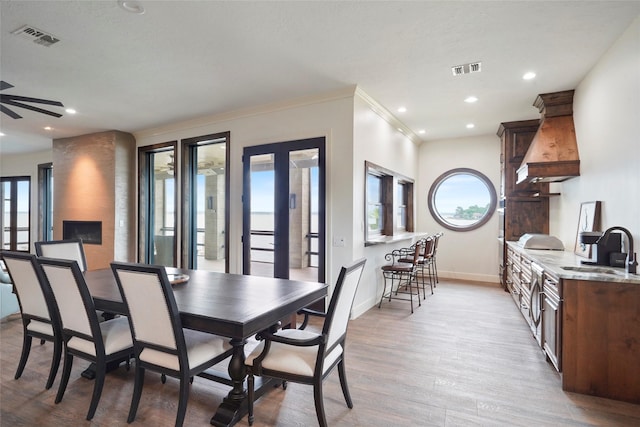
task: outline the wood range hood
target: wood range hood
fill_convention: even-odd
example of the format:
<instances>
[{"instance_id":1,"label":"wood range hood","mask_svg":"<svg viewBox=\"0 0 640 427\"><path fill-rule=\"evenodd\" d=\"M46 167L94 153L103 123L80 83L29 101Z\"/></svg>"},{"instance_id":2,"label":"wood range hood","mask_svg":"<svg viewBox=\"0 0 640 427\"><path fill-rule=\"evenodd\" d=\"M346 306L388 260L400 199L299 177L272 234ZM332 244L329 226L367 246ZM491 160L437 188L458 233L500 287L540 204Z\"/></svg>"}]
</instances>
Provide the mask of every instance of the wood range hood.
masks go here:
<instances>
[{"instance_id":1,"label":"wood range hood","mask_svg":"<svg viewBox=\"0 0 640 427\"><path fill-rule=\"evenodd\" d=\"M573 100L574 90L565 91L538 95L533 105L538 108L541 114L541 123L517 172L517 183L526 182L561 182L573 177L580 175L580 163L573 119Z\"/></svg>"}]
</instances>

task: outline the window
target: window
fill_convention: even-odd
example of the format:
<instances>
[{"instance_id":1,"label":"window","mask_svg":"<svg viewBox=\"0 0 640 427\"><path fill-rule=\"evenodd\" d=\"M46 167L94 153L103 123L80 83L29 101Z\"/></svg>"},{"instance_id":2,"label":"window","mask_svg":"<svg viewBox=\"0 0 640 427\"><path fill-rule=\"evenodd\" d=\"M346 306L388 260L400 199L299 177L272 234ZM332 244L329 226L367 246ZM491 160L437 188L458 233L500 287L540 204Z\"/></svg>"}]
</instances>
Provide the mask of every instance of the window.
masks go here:
<instances>
[{"instance_id":1,"label":"window","mask_svg":"<svg viewBox=\"0 0 640 427\"><path fill-rule=\"evenodd\" d=\"M365 241L370 241L385 236L414 231L413 224L413 180L369 162L365 162L366 184L365 217L366 215Z\"/></svg>"},{"instance_id":2,"label":"window","mask_svg":"<svg viewBox=\"0 0 640 427\"><path fill-rule=\"evenodd\" d=\"M382 234L383 230L383 216L384 210L383 205L382 182L382 178L370 172L367 176L367 228L369 237Z\"/></svg>"},{"instance_id":3,"label":"window","mask_svg":"<svg viewBox=\"0 0 640 427\"><path fill-rule=\"evenodd\" d=\"M140 171L139 196L139 227L140 231L139 258L142 262L170 266L176 266L176 202L177 198L175 180L175 153L176 141L139 148L139 167Z\"/></svg>"},{"instance_id":4,"label":"window","mask_svg":"<svg viewBox=\"0 0 640 427\"><path fill-rule=\"evenodd\" d=\"M1 184L0 189L0 198L2 201L2 214L0 218L0 248L15 251L30 251L30 177L2 177L0 180Z\"/></svg>"},{"instance_id":5,"label":"window","mask_svg":"<svg viewBox=\"0 0 640 427\"><path fill-rule=\"evenodd\" d=\"M181 242L182 264L187 268L223 272L229 272L228 256L228 233L229 217L228 213L229 193L229 176L228 172L230 132L221 132L182 140L182 207L182 237Z\"/></svg>"},{"instance_id":6,"label":"window","mask_svg":"<svg viewBox=\"0 0 640 427\"><path fill-rule=\"evenodd\" d=\"M465 168L458 168L446 172L436 179L429 192L428 199L429 210L436 221L447 229L457 231L471 231L485 224L491 217L496 208L496 193L492 183L486 176L476 170Z\"/></svg>"},{"instance_id":7,"label":"window","mask_svg":"<svg viewBox=\"0 0 640 427\"><path fill-rule=\"evenodd\" d=\"M53 170L52 163L48 163L38 165L38 205L39 203L38 233L39 239L45 241L49 241L53 239Z\"/></svg>"},{"instance_id":8,"label":"window","mask_svg":"<svg viewBox=\"0 0 640 427\"><path fill-rule=\"evenodd\" d=\"M395 199L396 203L396 229L401 232L406 231L410 228L412 229L408 221L410 217L409 213L412 209L413 192L412 194L413 187L411 182L398 181L396 185L396 195Z\"/></svg>"}]
</instances>

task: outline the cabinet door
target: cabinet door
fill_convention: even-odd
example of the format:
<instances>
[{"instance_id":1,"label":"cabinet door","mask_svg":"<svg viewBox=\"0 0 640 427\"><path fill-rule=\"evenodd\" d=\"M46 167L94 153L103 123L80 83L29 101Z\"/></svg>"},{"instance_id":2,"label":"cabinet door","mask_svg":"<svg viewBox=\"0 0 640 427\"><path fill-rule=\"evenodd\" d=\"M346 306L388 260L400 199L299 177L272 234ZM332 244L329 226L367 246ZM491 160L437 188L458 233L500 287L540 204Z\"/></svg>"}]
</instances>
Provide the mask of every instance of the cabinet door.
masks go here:
<instances>
[{"instance_id":1,"label":"cabinet door","mask_svg":"<svg viewBox=\"0 0 640 427\"><path fill-rule=\"evenodd\" d=\"M542 308L542 329L543 348L548 358L557 370L561 372L561 302L558 296L557 283L556 283L545 278L543 287Z\"/></svg>"},{"instance_id":2,"label":"cabinet door","mask_svg":"<svg viewBox=\"0 0 640 427\"><path fill-rule=\"evenodd\" d=\"M515 200L508 200L505 210L505 228L504 232L506 241L513 241L518 240L524 233L537 233L548 234L549 230L548 219L548 199L544 198L537 199Z\"/></svg>"}]
</instances>

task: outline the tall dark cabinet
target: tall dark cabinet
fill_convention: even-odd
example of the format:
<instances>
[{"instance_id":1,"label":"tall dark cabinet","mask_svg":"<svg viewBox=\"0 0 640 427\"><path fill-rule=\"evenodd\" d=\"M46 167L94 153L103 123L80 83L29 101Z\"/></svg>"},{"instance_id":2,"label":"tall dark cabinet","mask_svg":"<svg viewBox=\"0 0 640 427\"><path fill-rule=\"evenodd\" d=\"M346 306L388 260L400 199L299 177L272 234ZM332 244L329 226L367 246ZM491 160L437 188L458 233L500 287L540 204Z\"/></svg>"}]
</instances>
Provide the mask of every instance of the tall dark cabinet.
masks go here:
<instances>
[{"instance_id":1,"label":"tall dark cabinet","mask_svg":"<svg viewBox=\"0 0 640 427\"><path fill-rule=\"evenodd\" d=\"M527 120L525 121L505 122L500 124L497 134L501 141L501 176L499 214L499 272L501 284L507 291L507 275L506 271L507 259L506 242L518 240L524 233L540 233L549 234L549 202L548 195L550 185L546 182L531 183L526 181L516 185L517 172L539 126L539 120Z\"/></svg>"}]
</instances>

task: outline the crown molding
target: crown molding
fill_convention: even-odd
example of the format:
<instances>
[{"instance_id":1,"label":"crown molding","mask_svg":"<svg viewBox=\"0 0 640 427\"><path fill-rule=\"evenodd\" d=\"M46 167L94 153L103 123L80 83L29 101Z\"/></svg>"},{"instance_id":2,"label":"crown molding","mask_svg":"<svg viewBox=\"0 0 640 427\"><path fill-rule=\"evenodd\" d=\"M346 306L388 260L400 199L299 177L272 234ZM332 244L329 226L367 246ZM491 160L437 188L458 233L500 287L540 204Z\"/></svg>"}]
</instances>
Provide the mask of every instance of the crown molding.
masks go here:
<instances>
[{"instance_id":1,"label":"crown molding","mask_svg":"<svg viewBox=\"0 0 640 427\"><path fill-rule=\"evenodd\" d=\"M416 144L422 143L422 139L406 125L394 115L385 107L369 95L358 86L356 86L355 95L367 103L372 110L391 125L393 127L397 129L413 142Z\"/></svg>"}]
</instances>

